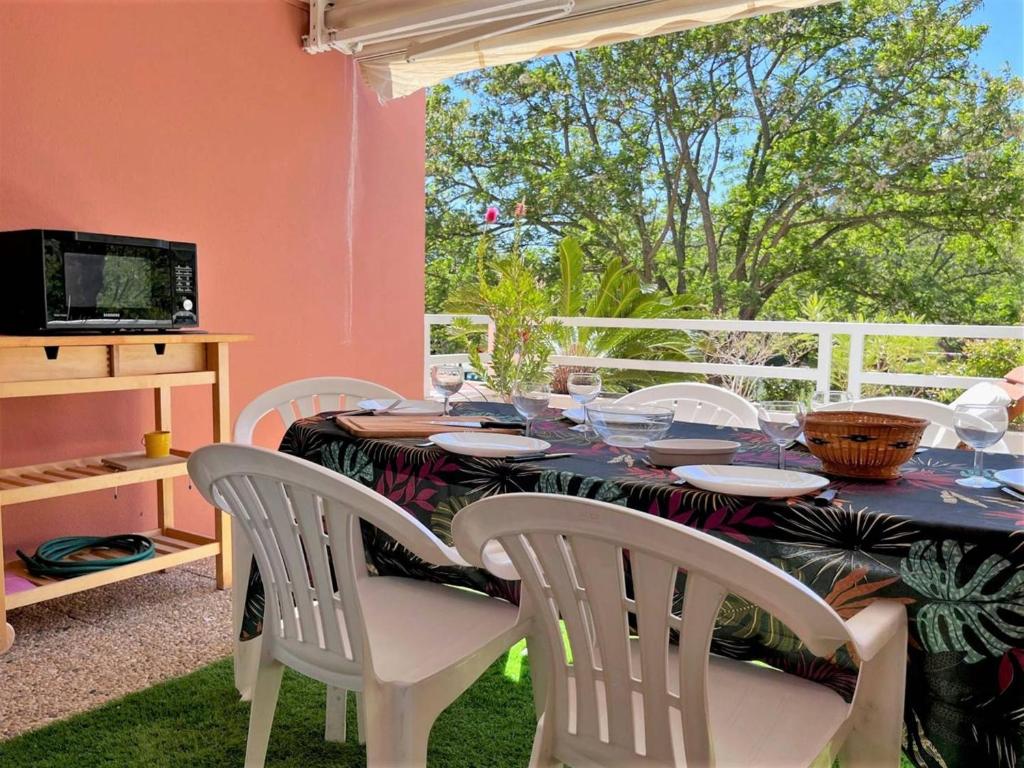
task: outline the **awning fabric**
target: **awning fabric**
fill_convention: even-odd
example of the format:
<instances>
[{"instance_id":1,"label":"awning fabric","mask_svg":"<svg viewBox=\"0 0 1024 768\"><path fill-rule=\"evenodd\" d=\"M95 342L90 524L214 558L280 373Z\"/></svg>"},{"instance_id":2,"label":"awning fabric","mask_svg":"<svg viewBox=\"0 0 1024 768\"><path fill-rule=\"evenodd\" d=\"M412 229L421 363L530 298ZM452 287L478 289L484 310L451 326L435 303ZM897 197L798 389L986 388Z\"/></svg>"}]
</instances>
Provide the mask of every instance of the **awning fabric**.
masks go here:
<instances>
[{"instance_id":1,"label":"awning fabric","mask_svg":"<svg viewBox=\"0 0 1024 768\"><path fill-rule=\"evenodd\" d=\"M517 3L495 1L492 6L497 9L492 20L483 14L464 21L455 34L449 29L433 35L425 25L410 23L435 14L440 18L455 16L472 5L464 0L339 0L326 15L326 26L338 30L391 29L390 39L381 41L367 40L353 52L368 83L386 100L403 96L460 73L560 53L670 33L752 16L807 7L834 0L561 0L562 12L556 11L559 1L521 0ZM532 25L516 30L516 19L508 20L508 5L529 6L532 1L537 12L518 26ZM459 35L472 41L458 45Z\"/></svg>"}]
</instances>

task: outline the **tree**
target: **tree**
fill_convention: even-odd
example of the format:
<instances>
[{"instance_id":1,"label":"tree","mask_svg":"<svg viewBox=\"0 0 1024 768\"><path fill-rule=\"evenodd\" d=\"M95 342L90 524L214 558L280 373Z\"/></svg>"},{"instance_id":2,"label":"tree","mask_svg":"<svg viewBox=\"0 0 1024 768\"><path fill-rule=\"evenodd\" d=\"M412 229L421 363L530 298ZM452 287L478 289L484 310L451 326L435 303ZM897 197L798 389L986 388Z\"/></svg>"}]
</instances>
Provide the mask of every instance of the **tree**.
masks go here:
<instances>
[{"instance_id":1,"label":"tree","mask_svg":"<svg viewBox=\"0 0 1024 768\"><path fill-rule=\"evenodd\" d=\"M477 72L431 91L428 116L428 280L456 283L471 272L465 213L495 201L507 207L525 195L530 203L530 221L547 247L569 234L582 241L592 278L610 256L637 267L644 281L672 293L700 294L714 314L749 318L790 312L802 293L817 291L852 312L870 312L898 301L934 320L1015 322L1023 302L1018 283L1024 263L1018 230L1024 208L1024 144L1019 107L1024 91L1019 78L982 72L970 61L986 30L964 23L979 0L853 0ZM952 304L942 301L933 287L959 279L960 297Z\"/></svg>"}]
</instances>

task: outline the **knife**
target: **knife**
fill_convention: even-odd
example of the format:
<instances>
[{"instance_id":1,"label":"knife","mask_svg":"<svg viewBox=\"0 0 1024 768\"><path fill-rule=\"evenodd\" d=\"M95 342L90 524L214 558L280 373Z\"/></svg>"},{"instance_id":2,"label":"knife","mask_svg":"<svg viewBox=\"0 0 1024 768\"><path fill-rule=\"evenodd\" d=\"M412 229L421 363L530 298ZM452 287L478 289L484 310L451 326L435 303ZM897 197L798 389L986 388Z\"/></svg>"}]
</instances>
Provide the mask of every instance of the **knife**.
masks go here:
<instances>
[{"instance_id":1,"label":"knife","mask_svg":"<svg viewBox=\"0 0 1024 768\"><path fill-rule=\"evenodd\" d=\"M1019 501L1024 501L1024 494L1021 493L1007 486L1000 486L1000 490L1005 494Z\"/></svg>"},{"instance_id":2,"label":"knife","mask_svg":"<svg viewBox=\"0 0 1024 768\"><path fill-rule=\"evenodd\" d=\"M473 428L480 429L493 428L516 429L523 429L525 425L515 422L489 421L429 421L428 423L434 425L463 428Z\"/></svg>"},{"instance_id":3,"label":"knife","mask_svg":"<svg viewBox=\"0 0 1024 768\"><path fill-rule=\"evenodd\" d=\"M507 461L511 463L520 463L562 458L573 456L576 453L565 452L560 453L538 453L524 454L517 456L508 458Z\"/></svg>"},{"instance_id":4,"label":"knife","mask_svg":"<svg viewBox=\"0 0 1024 768\"><path fill-rule=\"evenodd\" d=\"M827 488L812 499L817 504L826 505L831 504L838 492L838 490Z\"/></svg>"}]
</instances>

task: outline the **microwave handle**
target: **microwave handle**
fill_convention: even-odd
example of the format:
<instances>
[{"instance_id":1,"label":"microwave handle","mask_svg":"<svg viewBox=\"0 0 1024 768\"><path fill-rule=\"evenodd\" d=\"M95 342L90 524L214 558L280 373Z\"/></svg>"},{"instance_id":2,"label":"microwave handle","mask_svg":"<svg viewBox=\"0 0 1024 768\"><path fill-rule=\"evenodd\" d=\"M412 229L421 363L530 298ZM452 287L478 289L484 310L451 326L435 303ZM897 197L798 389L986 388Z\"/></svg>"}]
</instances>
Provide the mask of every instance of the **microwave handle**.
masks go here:
<instances>
[{"instance_id":1,"label":"microwave handle","mask_svg":"<svg viewBox=\"0 0 1024 768\"><path fill-rule=\"evenodd\" d=\"M167 249L170 247L169 241L121 236L103 235L75 232L75 240L82 242L89 242L121 245L141 247L153 247Z\"/></svg>"}]
</instances>

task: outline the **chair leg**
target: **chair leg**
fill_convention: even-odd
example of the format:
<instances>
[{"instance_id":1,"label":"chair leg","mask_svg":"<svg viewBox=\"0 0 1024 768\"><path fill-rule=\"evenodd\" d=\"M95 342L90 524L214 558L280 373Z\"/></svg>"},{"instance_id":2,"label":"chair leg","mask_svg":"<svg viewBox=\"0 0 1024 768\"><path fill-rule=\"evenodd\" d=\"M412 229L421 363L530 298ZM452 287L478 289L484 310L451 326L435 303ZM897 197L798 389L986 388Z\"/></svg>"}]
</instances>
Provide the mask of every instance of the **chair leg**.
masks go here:
<instances>
[{"instance_id":1,"label":"chair leg","mask_svg":"<svg viewBox=\"0 0 1024 768\"><path fill-rule=\"evenodd\" d=\"M851 728L839 754L839 763L844 768L879 768L900 766L905 696L907 652L907 631L905 626L869 661L862 663L851 719Z\"/></svg>"},{"instance_id":2,"label":"chair leg","mask_svg":"<svg viewBox=\"0 0 1024 768\"><path fill-rule=\"evenodd\" d=\"M245 768L263 768L273 722L284 666L276 660L265 660L259 665L253 690L245 762Z\"/></svg>"},{"instance_id":3,"label":"chair leg","mask_svg":"<svg viewBox=\"0 0 1024 768\"><path fill-rule=\"evenodd\" d=\"M378 685L363 691L368 720L375 725L367 733L367 768L425 768L429 733L437 714L428 706L416 706L411 689L385 685Z\"/></svg>"},{"instance_id":4,"label":"chair leg","mask_svg":"<svg viewBox=\"0 0 1024 768\"><path fill-rule=\"evenodd\" d=\"M345 689L328 686L326 698L325 740L329 742L344 743L346 740L347 690Z\"/></svg>"}]
</instances>

